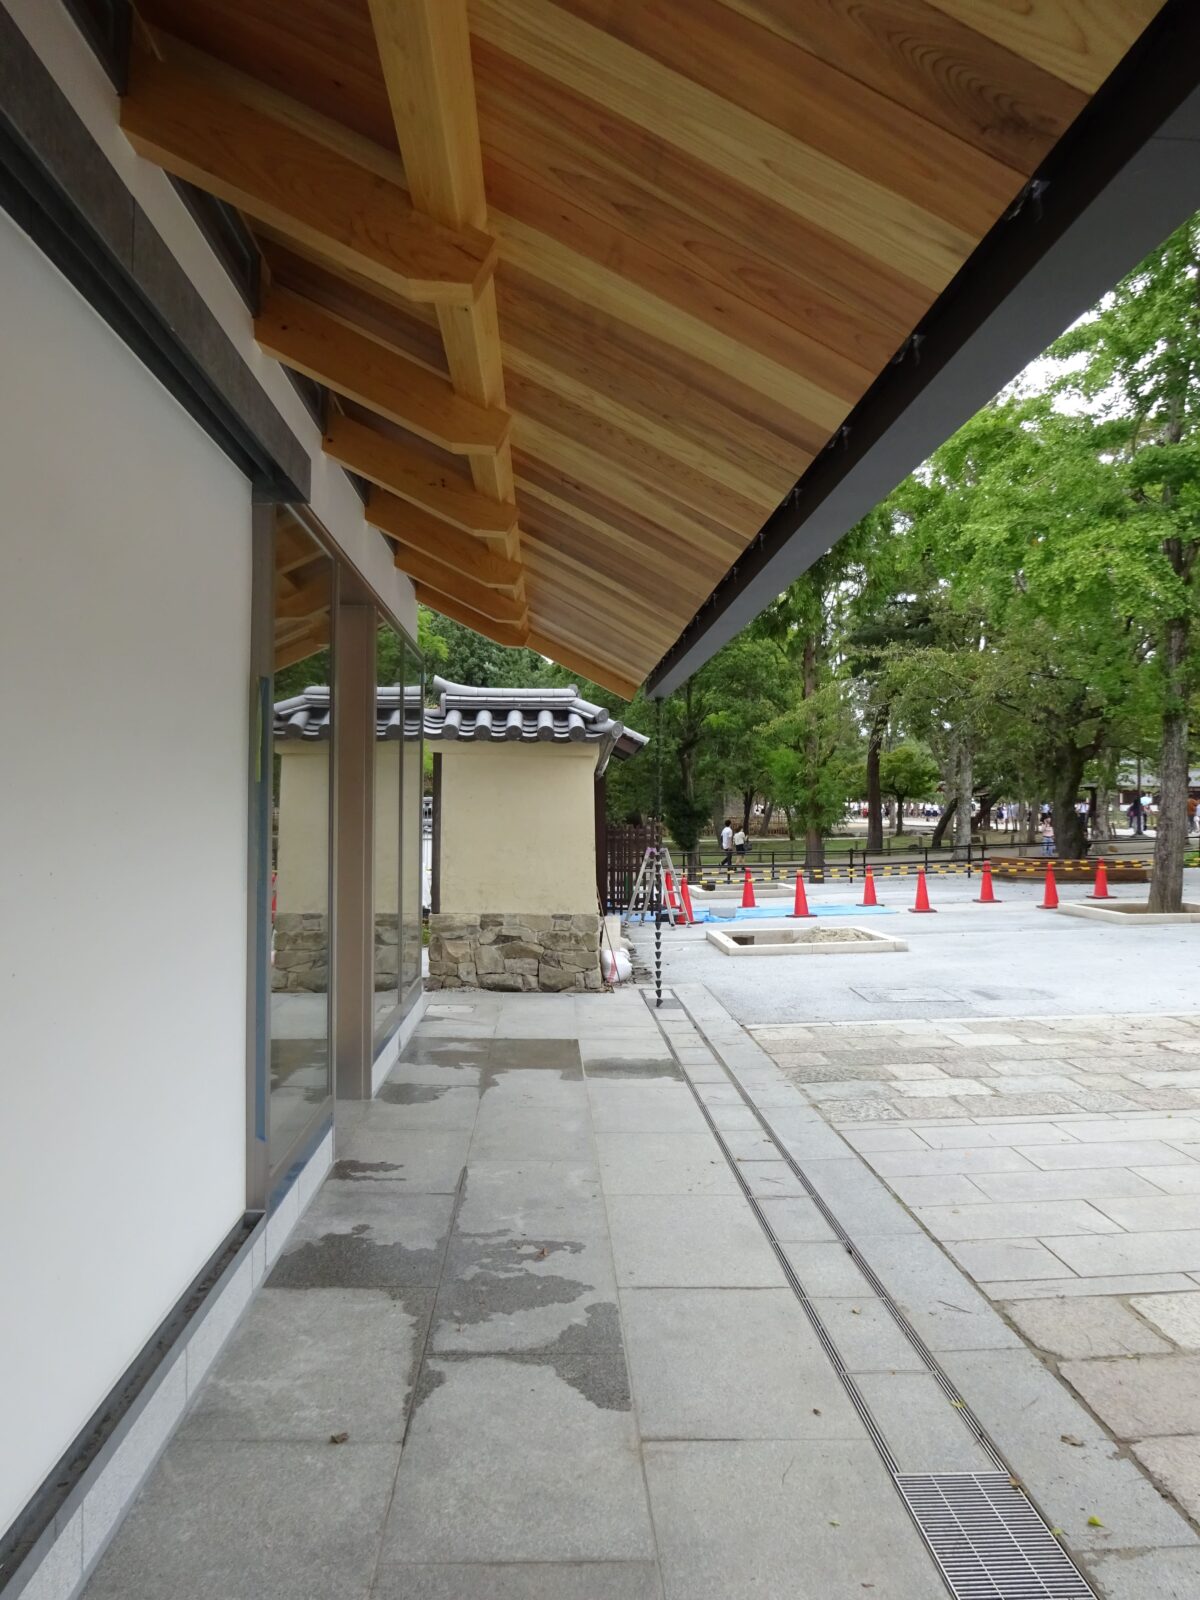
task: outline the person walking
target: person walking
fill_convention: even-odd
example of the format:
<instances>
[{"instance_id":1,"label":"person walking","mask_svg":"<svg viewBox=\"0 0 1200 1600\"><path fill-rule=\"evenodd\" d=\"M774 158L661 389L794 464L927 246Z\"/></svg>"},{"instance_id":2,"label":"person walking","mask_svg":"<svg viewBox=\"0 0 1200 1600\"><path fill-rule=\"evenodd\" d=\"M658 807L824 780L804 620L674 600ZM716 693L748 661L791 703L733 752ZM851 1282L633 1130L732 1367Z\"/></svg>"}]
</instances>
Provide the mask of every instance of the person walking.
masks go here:
<instances>
[{"instance_id":1,"label":"person walking","mask_svg":"<svg viewBox=\"0 0 1200 1600\"><path fill-rule=\"evenodd\" d=\"M720 843L723 853L722 868L728 870L733 866L734 832L731 820L727 819L720 833Z\"/></svg>"},{"instance_id":2,"label":"person walking","mask_svg":"<svg viewBox=\"0 0 1200 1600\"><path fill-rule=\"evenodd\" d=\"M743 828L739 825L733 836L734 849L739 859L744 859L746 853L747 841L747 836Z\"/></svg>"},{"instance_id":3,"label":"person walking","mask_svg":"<svg viewBox=\"0 0 1200 1600\"><path fill-rule=\"evenodd\" d=\"M1052 814L1048 811L1043 814L1041 823L1042 839L1042 852L1044 857L1053 857L1055 848L1054 828Z\"/></svg>"}]
</instances>

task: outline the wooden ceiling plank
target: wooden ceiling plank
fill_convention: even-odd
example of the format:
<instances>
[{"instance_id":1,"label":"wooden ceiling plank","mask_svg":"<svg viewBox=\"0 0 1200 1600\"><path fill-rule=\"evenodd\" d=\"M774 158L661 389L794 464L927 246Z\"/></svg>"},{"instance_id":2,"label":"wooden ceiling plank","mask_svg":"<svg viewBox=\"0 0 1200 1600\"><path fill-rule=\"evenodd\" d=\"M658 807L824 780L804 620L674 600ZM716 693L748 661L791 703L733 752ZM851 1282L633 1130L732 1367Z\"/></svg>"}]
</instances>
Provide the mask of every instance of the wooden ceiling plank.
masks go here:
<instances>
[{"instance_id":1,"label":"wooden ceiling plank","mask_svg":"<svg viewBox=\"0 0 1200 1600\"><path fill-rule=\"evenodd\" d=\"M724 0L724 4L830 67L849 74L887 98L1031 175L1083 107L1084 97L1019 56L998 54L996 46L979 32L936 10L936 0L825 0L819 4L797 4L795 0ZM978 15L978 0L971 0L971 14Z\"/></svg>"},{"instance_id":2,"label":"wooden ceiling plank","mask_svg":"<svg viewBox=\"0 0 1200 1600\"><path fill-rule=\"evenodd\" d=\"M499 242L502 260L550 283L641 333L650 335L728 378L759 391L778 406L812 422L826 436L836 428L873 376L825 347L808 346L821 354L824 381L816 381L807 370L797 371L743 343L739 339L673 305L609 268L508 216L494 213L492 220Z\"/></svg>"},{"instance_id":3,"label":"wooden ceiling plank","mask_svg":"<svg viewBox=\"0 0 1200 1600\"><path fill-rule=\"evenodd\" d=\"M514 374L509 383L517 419L513 439L536 455L545 428L594 453L597 458L609 462L615 475L629 472L653 487L663 483L681 503L701 510L739 530L748 525L754 532L791 486L800 471L781 473L768 485L711 457L703 469L675 458L654 439L620 427L553 390Z\"/></svg>"},{"instance_id":4,"label":"wooden ceiling plank","mask_svg":"<svg viewBox=\"0 0 1200 1600\"><path fill-rule=\"evenodd\" d=\"M395 566L420 584L464 605L493 621L523 626L527 621L527 608L523 599L514 599L464 576L454 568L432 559L403 544L394 544Z\"/></svg>"},{"instance_id":5,"label":"wooden ceiling plank","mask_svg":"<svg viewBox=\"0 0 1200 1600\"><path fill-rule=\"evenodd\" d=\"M465 0L368 0L407 182L415 206L446 226L485 228L487 215L468 22ZM481 405L499 409L505 405L502 357L493 285L487 284L472 302L439 308L439 319L448 370L457 392ZM510 452L502 447L492 458L472 460L471 469L476 488L498 500L511 500L514 492ZM514 531L508 554L517 555L517 537Z\"/></svg>"},{"instance_id":6,"label":"wooden ceiling plank","mask_svg":"<svg viewBox=\"0 0 1200 1600\"><path fill-rule=\"evenodd\" d=\"M297 638L275 647L274 656L274 667L277 672L317 653L330 643L330 630L327 618L324 625L320 625Z\"/></svg>"},{"instance_id":7,"label":"wooden ceiling plank","mask_svg":"<svg viewBox=\"0 0 1200 1600\"><path fill-rule=\"evenodd\" d=\"M332 416L324 441L325 452L339 464L466 532L480 535L504 544L516 524L516 509L512 503L491 501L461 479L440 470L435 462L400 443L346 416Z\"/></svg>"},{"instance_id":8,"label":"wooden ceiling plank","mask_svg":"<svg viewBox=\"0 0 1200 1600\"><path fill-rule=\"evenodd\" d=\"M505 647L520 648L526 644L528 636L527 627L495 621L417 581L413 586L415 595L419 603L463 625Z\"/></svg>"},{"instance_id":9,"label":"wooden ceiling plank","mask_svg":"<svg viewBox=\"0 0 1200 1600\"><path fill-rule=\"evenodd\" d=\"M1095 92L1161 9L1164 0L1057 0L1053 3L980 5L979 0L929 0L932 7L1089 95Z\"/></svg>"},{"instance_id":10,"label":"wooden ceiling plank","mask_svg":"<svg viewBox=\"0 0 1200 1600\"><path fill-rule=\"evenodd\" d=\"M699 85L663 67L611 35L569 15L547 0L472 0L472 27L491 43L658 136L678 144L727 177L801 214L868 253L889 261L934 293L943 289L978 241L975 236L892 193L886 188Z\"/></svg>"},{"instance_id":11,"label":"wooden ceiling plank","mask_svg":"<svg viewBox=\"0 0 1200 1600\"><path fill-rule=\"evenodd\" d=\"M578 673L588 681L593 682L628 701L634 698L641 681L627 677L608 664L590 659L586 654L543 633L531 633L527 645L571 672Z\"/></svg>"},{"instance_id":12,"label":"wooden ceiling plank","mask_svg":"<svg viewBox=\"0 0 1200 1600\"><path fill-rule=\"evenodd\" d=\"M477 583L491 588L510 589L520 585L522 578L522 565L490 549L482 539L463 532L405 500L378 488L372 488L365 511L366 519L386 536L457 571Z\"/></svg>"},{"instance_id":13,"label":"wooden ceiling plank","mask_svg":"<svg viewBox=\"0 0 1200 1600\"><path fill-rule=\"evenodd\" d=\"M121 101L121 126L139 154L278 230L297 246L336 266L344 266L412 300L472 302L491 273L495 262L495 242L476 229L449 229L416 212L402 190L304 134L186 72L142 57L137 60L129 94Z\"/></svg>"},{"instance_id":14,"label":"wooden ceiling plank","mask_svg":"<svg viewBox=\"0 0 1200 1600\"><path fill-rule=\"evenodd\" d=\"M552 370L560 370L626 408L692 440L697 447L741 463L756 475L762 467L787 469L824 446L828 436L823 428L776 407L737 379L723 377L654 335L639 334L616 318L530 274L506 265L497 281L507 361L515 365L514 351L527 351Z\"/></svg>"},{"instance_id":15,"label":"wooden ceiling plank","mask_svg":"<svg viewBox=\"0 0 1200 1600\"><path fill-rule=\"evenodd\" d=\"M551 79L477 39L475 45L486 177L493 162L537 178L537 182L601 216L618 237L632 237L708 275L732 293L751 300L801 331L865 360L881 338L885 360L929 304L928 291L882 261L726 179L690 155L596 103L582 99ZM498 206L521 217L521 207Z\"/></svg>"},{"instance_id":16,"label":"wooden ceiling plank","mask_svg":"<svg viewBox=\"0 0 1200 1600\"><path fill-rule=\"evenodd\" d=\"M820 60L714 0L656 0L636 6L613 7L608 0L556 0L559 7L700 86L937 217L971 234L982 235L1021 188L1028 173L878 94L841 69ZM913 71L931 70L937 65L914 53Z\"/></svg>"},{"instance_id":17,"label":"wooden ceiling plank","mask_svg":"<svg viewBox=\"0 0 1200 1600\"><path fill-rule=\"evenodd\" d=\"M454 386L386 346L334 319L319 306L284 288L272 289L255 323L255 337L262 348L281 362L451 452L459 454L493 454L507 442L511 420L506 410L478 405L456 393Z\"/></svg>"}]
</instances>

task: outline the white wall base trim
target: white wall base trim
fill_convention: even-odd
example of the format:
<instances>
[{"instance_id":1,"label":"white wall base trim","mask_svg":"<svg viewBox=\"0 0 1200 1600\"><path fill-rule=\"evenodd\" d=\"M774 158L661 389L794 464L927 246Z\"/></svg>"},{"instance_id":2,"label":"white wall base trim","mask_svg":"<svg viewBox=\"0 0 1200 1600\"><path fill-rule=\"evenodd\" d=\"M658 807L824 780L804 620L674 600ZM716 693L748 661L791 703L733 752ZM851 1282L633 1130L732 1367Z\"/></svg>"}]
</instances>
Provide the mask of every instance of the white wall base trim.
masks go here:
<instances>
[{"instance_id":1,"label":"white wall base trim","mask_svg":"<svg viewBox=\"0 0 1200 1600\"><path fill-rule=\"evenodd\" d=\"M377 1094L411 1038L424 1014L429 997L423 985L419 993L394 1034L386 1042L372 1063L372 1096Z\"/></svg>"},{"instance_id":2,"label":"white wall base trim","mask_svg":"<svg viewBox=\"0 0 1200 1600\"><path fill-rule=\"evenodd\" d=\"M196 1395L212 1365L236 1327L329 1170L333 1159L333 1131L331 1127L275 1210L258 1223L71 1492L54 1519L2 1591L6 1600L75 1600Z\"/></svg>"}]
</instances>

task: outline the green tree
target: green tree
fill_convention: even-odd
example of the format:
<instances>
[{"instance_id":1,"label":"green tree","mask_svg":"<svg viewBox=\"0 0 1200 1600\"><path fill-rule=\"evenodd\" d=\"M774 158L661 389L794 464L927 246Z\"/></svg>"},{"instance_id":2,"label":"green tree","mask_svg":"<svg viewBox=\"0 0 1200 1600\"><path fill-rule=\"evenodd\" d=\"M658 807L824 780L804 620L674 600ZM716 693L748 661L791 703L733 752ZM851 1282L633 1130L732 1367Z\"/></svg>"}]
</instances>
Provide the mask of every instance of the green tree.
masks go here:
<instances>
[{"instance_id":1,"label":"green tree","mask_svg":"<svg viewBox=\"0 0 1200 1600\"><path fill-rule=\"evenodd\" d=\"M925 749L913 743L904 743L882 754L880 761L880 780L882 791L896 801L897 811L895 832L898 837L904 832L903 804L911 800L928 800L935 792L939 774L938 764Z\"/></svg>"},{"instance_id":2,"label":"green tree","mask_svg":"<svg viewBox=\"0 0 1200 1600\"><path fill-rule=\"evenodd\" d=\"M1110 422L1115 446L1110 456L1128 500L1121 533L1155 570L1155 605L1150 615L1154 641L1153 663L1161 682L1160 802L1150 909L1176 912L1182 905L1184 859L1188 840L1189 704L1197 685L1197 653L1194 640L1197 603L1196 564L1200 548L1200 218L1191 218L1123 280L1092 315L1062 337L1052 349L1054 356L1078 359L1080 366L1061 377L1060 392L1078 396Z\"/></svg>"}]
</instances>

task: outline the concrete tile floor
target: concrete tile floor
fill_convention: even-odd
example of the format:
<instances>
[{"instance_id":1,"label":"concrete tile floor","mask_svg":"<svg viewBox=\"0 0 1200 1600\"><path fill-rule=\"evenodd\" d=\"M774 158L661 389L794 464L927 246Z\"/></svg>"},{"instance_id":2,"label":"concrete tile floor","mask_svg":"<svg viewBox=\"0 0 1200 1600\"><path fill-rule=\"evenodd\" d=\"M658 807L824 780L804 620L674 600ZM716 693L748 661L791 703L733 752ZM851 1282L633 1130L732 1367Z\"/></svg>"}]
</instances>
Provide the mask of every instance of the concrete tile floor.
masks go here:
<instances>
[{"instance_id":1,"label":"concrete tile floor","mask_svg":"<svg viewBox=\"0 0 1200 1600\"><path fill-rule=\"evenodd\" d=\"M1169 1238L1191 1260L1185 1213L1157 1209L1144 1236L1117 1207L1191 1192L1156 1185L1155 1174L1200 1166L1200 1105L1182 1135L1161 1109L1001 1119L994 1095L963 1097L952 1122L906 1117L903 1126L830 1126L830 1101L808 1093L778 1029L754 1042L702 988L687 987L657 1022L635 990L612 996L470 996L426 1022L378 1100L340 1115L338 1164L99 1567L87 1593L102 1600L268 1599L409 1600L737 1600L809 1592L840 1600L874 1589L892 1600L931 1600L945 1591L878 1454L697 1105L732 1137L732 1152L903 1469L986 1469L989 1461L780 1152L797 1158L856 1244L1110 1600L1195 1592L1196 1536L1154 1483L1186 1505L1200 1471L1178 1427L1117 1445L1063 1381L1081 1366L1099 1395L1118 1355L1161 1365L1122 1405L1159 1423L1165 1369L1194 1328L1192 1269L1079 1274L1061 1248ZM1054 1279L983 1280L1006 1320L945 1252L1036 1248L1053 1257ZM1002 1077L1005 1026L946 1025L947 1082ZM869 1070L885 1086L929 1062L923 1041L899 1061L864 1030L808 1053ZM1129 1026L1146 1072L1189 1028ZM1088 1028L1042 1024L1043 1033L1091 1060ZM1045 1283L1089 1286L1087 1296L1043 1295ZM1038 1160L1063 1149L1090 1155L1079 1164ZM1022 1177L1031 1187L983 1188Z\"/></svg>"},{"instance_id":2,"label":"concrete tile floor","mask_svg":"<svg viewBox=\"0 0 1200 1600\"><path fill-rule=\"evenodd\" d=\"M1200 1226L1200 1108L1195 1099L1200 1048L1200 1019L1191 1015L964 1020L924 1022L922 1051L947 1082L961 1085L939 1118L862 1124L843 1111L843 1097L868 1069L889 1107L911 1103L910 1068L890 1065L911 1032L859 1025L778 1025L750 1030L779 1067L890 1186L896 1197L998 1306L1049 1368L1079 1395L1112 1435L1184 1511L1200 1522L1200 1364ZM1061 1115L1014 1115L1028 1103L1007 1093L1014 1086L1032 1089L1034 1073L1068 1102ZM964 1075L991 1091L988 1099L961 1094ZM1112 1112L1094 1110L1102 1094L1115 1095ZM811 1082L813 1052L829 1065Z\"/></svg>"}]
</instances>

